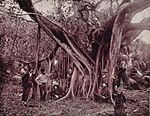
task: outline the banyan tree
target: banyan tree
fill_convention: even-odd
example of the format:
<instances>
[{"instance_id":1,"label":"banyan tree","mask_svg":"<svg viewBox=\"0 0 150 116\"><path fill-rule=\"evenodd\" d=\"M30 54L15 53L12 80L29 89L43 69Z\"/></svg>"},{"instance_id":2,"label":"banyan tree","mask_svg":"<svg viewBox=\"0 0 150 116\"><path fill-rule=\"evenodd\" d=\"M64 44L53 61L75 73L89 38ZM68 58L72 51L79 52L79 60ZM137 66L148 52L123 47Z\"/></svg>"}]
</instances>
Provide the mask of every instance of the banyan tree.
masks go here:
<instances>
[{"instance_id":1,"label":"banyan tree","mask_svg":"<svg viewBox=\"0 0 150 116\"><path fill-rule=\"evenodd\" d=\"M123 49L129 44L144 30L150 30L150 18L145 18L139 23L131 23L132 18L138 13L147 8L150 7L150 0L136 0L131 2L131 0L123 0L119 5L118 9L114 12L103 22L103 26L94 28L89 31L89 40L91 47L90 53L85 49L81 47L77 40L80 40L80 35L79 38L75 37L72 33L68 31L57 23L55 23L38 11L38 9L35 9L31 0L16 0L22 10L27 12L30 17L36 22L38 23L39 27L45 31L57 44L60 47L69 55L73 64L73 71L69 88L66 95L59 100L61 100L70 96L74 97L76 96L75 91L80 91L84 97L88 98L93 96L94 91L96 91L101 83L102 79L101 78L102 70L107 68L108 74L105 79L108 84L110 94L112 95L113 90L112 87L112 81L114 77L115 71L117 64L118 57ZM82 7L78 10L83 20L87 22L88 18L87 15L95 10L96 7L105 0L99 0L96 4L88 3ZM78 0L73 0L71 1L79 3L86 1ZM76 83L79 83L78 86L82 86L77 90L78 88ZM113 0L109 0L110 3L114 2Z\"/></svg>"}]
</instances>

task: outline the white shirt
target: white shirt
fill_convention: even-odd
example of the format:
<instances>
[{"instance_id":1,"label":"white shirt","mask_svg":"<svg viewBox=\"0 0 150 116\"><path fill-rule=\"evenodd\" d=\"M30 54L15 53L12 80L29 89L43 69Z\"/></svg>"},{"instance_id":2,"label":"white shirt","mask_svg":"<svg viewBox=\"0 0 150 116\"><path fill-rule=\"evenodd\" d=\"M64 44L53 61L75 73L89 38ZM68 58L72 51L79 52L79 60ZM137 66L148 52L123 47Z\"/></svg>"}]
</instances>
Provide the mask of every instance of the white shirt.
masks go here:
<instances>
[{"instance_id":1,"label":"white shirt","mask_svg":"<svg viewBox=\"0 0 150 116\"><path fill-rule=\"evenodd\" d=\"M36 84L40 84L39 85L43 83L47 83L49 75L50 76L52 75L50 74L44 74L46 75L41 74L34 80L38 83Z\"/></svg>"}]
</instances>

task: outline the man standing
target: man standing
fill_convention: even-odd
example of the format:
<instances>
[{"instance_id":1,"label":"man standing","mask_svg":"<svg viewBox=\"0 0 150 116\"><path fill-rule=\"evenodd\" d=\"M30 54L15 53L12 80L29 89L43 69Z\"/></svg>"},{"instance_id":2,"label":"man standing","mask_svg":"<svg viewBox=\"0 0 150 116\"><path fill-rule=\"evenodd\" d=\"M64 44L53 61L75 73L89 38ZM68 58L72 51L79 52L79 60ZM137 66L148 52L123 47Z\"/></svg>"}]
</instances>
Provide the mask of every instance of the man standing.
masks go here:
<instances>
[{"instance_id":1,"label":"man standing","mask_svg":"<svg viewBox=\"0 0 150 116\"><path fill-rule=\"evenodd\" d=\"M39 71L41 71L41 75L40 73L37 78L35 80L39 86L40 92L40 99L41 101L45 101L46 99L46 92L47 94L46 84L48 80L48 77L52 74L47 74L45 73L45 69L43 68Z\"/></svg>"},{"instance_id":2,"label":"man standing","mask_svg":"<svg viewBox=\"0 0 150 116\"><path fill-rule=\"evenodd\" d=\"M28 98L30 90L32 86L32 75L29 73L30 69L29 67L25 67L25 71L23 76L22 79L22 81L23 93L22 98L23 104L26 104L26 102Z\"/></svg>"},{"instance_id":3,"label":"man standing","mask_svg":"<svg viewBox=\"0 0 150 116\"><path fill-rule=\"evenodd\" d=\"M122 80L123 82L127 87L128 85L128 80L126 72L127 68L127 65L125 61L122 61L118 69L118 74L117 72L118 79L117 77L116 83L117 87L119 87L121 83Z\"/></svg>"}]
</instances>

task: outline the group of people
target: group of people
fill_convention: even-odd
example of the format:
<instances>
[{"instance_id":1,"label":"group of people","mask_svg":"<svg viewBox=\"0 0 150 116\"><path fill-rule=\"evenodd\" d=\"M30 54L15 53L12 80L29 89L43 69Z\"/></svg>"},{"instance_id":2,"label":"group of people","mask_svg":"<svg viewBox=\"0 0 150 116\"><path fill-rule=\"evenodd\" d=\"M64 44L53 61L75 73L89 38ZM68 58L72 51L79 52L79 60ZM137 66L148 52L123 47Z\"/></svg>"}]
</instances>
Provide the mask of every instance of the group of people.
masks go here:
<instances>
[{"instance_id":1,"label":"group of people","mask_svg":"<svg viewBox=\"0 0 150 116\"><path fill-rule=\"evenodd\" d=\"M23 90L22 99L23 104L26 104L28 99L29 93L33 83L33 81L37 83L39 87L40 95L40 101L44 101L46 100L47 90L47 83L49 78L51 78L52 74L53 73L48 74L48 72L47 74L45 70L43 67L40 71L40 73L37 77L33 78L35 75L33 72L33 70L28 66L22 69L23 76L22 74L22 86ZM56 87L55 87L56 85L58 89L58 84L60 83L56 82L55 81L54 86L56 91Z\"/></svg>"},{"instance_id":2,"label":"group of people","mask_svg":"<svg viewBox=\"0 0 150 116\"><path fill-rule=\"evenodd\" d=\"M22 72L23 72L22 81L22 85L23 91L22 100L23 104L26 104L29 94L31 88L33 83L33 81L37 83L39 87L40 95L40 101L44 101L46 100L47 92L47 85L46 87L49 77L50 79L52 75L52 78L56 79L57 78L56 71L53 75L53 73L47 74L44 68L41 68L40 73L37 77L33 78L33 76L35 76L32 69L29 68L31 67L25 67ZM94 93L94 97L95 101L110 102L110 93L108 87L107 81L105 80L107 75L107 70L103 70L102 75L102 83L101 83L99 88L98 91ZM115 99L115 107L117 110L115 111L120 111L119 110L122 106L122 110L126 101L126 99L122 91L117 91L116 94L113 94ZM50 99L51 98L57 99L63 96L64 91L61 89L59 89L58 81L57 83L56 81L52 83L54 84L51 89L51 92L49 92ZM55 78L53 76L54 74ZM120 79L119 82L120 84ZM117 83L116 85L118 86ZM117 113L119 112L115 112Z\"/></svg>"}]
</instances>

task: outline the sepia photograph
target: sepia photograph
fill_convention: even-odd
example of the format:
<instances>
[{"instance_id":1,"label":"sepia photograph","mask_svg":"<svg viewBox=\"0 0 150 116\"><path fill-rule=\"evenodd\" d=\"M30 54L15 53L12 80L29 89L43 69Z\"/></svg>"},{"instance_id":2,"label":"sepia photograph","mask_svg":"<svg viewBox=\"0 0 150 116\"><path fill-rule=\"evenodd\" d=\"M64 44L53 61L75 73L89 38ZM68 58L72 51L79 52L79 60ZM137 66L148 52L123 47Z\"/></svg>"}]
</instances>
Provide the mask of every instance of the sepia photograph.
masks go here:
<instances>
[{"instance_id":1,"label":"sepia photograph","mask_svg":"<svg viewBox=\"0 0 150 116\"><path fill-rule=\"evenodd\" d=\"M150 116L150 32L150 0L0 0L0 116Z\"/></svg>"}]
</instances>

